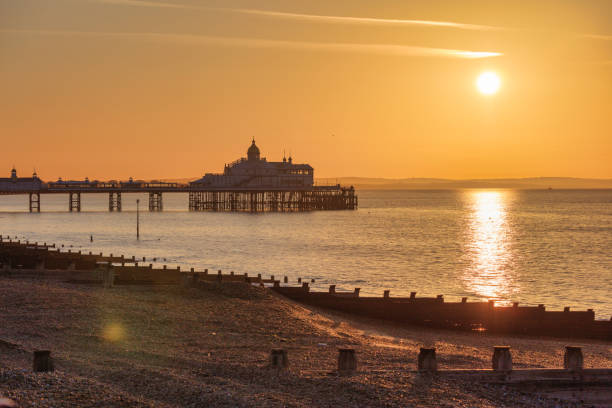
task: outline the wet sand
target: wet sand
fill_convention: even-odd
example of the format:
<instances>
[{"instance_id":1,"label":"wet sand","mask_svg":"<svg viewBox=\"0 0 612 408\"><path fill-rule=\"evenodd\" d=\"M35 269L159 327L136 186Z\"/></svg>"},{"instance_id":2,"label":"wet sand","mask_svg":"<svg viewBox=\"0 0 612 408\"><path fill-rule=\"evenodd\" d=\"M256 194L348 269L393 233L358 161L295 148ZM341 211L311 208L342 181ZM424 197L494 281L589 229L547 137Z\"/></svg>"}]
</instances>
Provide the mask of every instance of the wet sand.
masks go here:
<instances>
[{"instance_id":1,"label":"wet sand","mask_svg":"<svg viewBox=\"0 0 612 408\"><path fill-rule=\"evenodd\" d=\"M113 406L138 407L262 406L319 407L342 406L509 407L605 406L608 390L603 390L603 397L588 389L561 392L545 389L521 390L511 387L425 377L414 374L419 346L436 346L439 368L489 368L493 345L511 345L515 368L562 367L564 346L570 343L584 347L585 367L612 368L612 345L604 342L498 336L394 325L305 307L263 289L240 284L212 285L210 290L169 287L121 286L109 289L60 282L0 277L0 397L10 397L24 407ZM338 347L350 347L356 349L359 372L350 376L338 376L336 371ZM44 374L31 373L32 353L36 349L51 349L55 362L56 372ZM289 369L281 372L267 367L271 348L284 348L288 351Z\"/></svg>"}]
</instances>

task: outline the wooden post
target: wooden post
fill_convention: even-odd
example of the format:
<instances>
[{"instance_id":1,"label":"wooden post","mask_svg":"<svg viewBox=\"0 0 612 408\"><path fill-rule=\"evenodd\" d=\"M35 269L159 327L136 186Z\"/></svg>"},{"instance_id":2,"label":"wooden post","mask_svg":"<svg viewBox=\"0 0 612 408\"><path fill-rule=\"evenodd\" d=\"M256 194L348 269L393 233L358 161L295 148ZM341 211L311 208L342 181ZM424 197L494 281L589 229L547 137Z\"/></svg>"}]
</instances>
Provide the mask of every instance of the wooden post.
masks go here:
<instances>
[{"instance_id":1,"label":"wooden post","mask_svg":"<svg viewBox=\"0 0 612 408\"><path fill-rule=\"evenodd\" d=\"M354 291L354 296L359 297L360 292L360 288L355 288Z\"/></svg>"},{"instance_id":2,"label":"wooden post","mask_svg":"<svg viewBox=\"0 0 612 408\"><path fill-rule=\"evenodd\" d=\"M191 276L187 273L181 273L180 276L180 281L181 287L186 288L190 286L191 282Z\"/></svg>"},{"instance_id":3,"label":"wooden post","mask_svg":"<svg viewBox=\"0 0 612 408\"><path fill-rule=\"evenodd\" d=\"M493 355L492 360L492 367L494 371L512 371L512 358L509 346L495 346Z\"/></svg>"},{"instance_id":4,"label":"wooden post","mask_svg":"<svg viewBox=\"0 0 612 408\"><path fill-rule=\"evenodd\" d=\"M288 367L288 359L286 350L282 349L272 349L270 356L270 366L274 368L284 369Z\"/></svg>"},{"instance_id":5,"label":"wooden post","mask_svg":"<svg viewBox=\"0 0 612 408\"><path fill-rule=\"evenodd\" d=\"M114 270L112 266L107 264L106 268L103 268L102 273L103 287L106 288L110 288L114 286Z\"/></svg>"},{"instance_id":6,"label":"wooden post","mask_svg":"<svg viewBox=\"0 0 612 408\"><path fill-rule=\"evenodd\" d=\"M329 288L329 293L331 294L335 294L335 291L336 285L330 285Z\"/></svg>"},{"instance_id":7,"label":"wooden post","mask_svg":"<svg viewBox=\"0 0 612 408\"><path fill-rule=\"evenodd\" d=\"M436 348L420 348L420 351L418 355L418 370L422 372L433 372L437 371Z\"/></svg>"},{"instance_id":8,"label":"wooden post","mask_svg":"<svg viewBox=\"0 0 612 408\"><path fill-rule=\"evenodd\" d=\"M383 298L385 299L389 299L390 295L390 290L385 290L383 294Z\"/></svg>"},{"instance_id":9,"label":"wooden post","mask_svg":"<svg viewBox=\"0 0 612 408\"><path fill-rule=\"evenodd\" d=\"M33 356L33 372L45 372L54 371L53 361L50 355L50 350L35 350Z\"/></svg>"},{"instance_id":10,"label":"wooden post","mask_svg":"<svg viewBox=\"0 0 612 408\"><path fill-rule=\"evenodd\" d=\"M357 363L355 355L355 350L347 348L339 348L338 363L338 371L342 373L350 373L356 371L357 367Z\"/></svg>"},{"instance_id":11,"label":"wooden post","mask_svg":"<svg viewBox=\"0 0 612 408\"><path fill-rule=\"evenodd\" d=\"M466 297L462 297L461 302L462 303L464 304L467 303L468 298Z\"/></svg>"},{"instance_id":12,"label":"wooden post","mask_svg":"<svg viewBox=\"0 0 612 408\"><path fill-rule=\"evenodd\" d=\"M573 346L566 346L565 350L564 359L564 369L571 371L581 371L583 368L583 356L582 352L581 347Z\"/></svg>"}]
</instances>

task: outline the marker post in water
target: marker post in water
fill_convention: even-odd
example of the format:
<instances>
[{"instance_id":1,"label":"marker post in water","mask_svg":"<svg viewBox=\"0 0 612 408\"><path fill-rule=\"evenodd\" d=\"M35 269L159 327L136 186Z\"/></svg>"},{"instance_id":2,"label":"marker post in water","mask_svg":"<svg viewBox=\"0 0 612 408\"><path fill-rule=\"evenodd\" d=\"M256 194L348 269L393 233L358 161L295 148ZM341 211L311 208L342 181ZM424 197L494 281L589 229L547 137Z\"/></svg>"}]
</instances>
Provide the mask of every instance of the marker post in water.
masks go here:
<instances>
[{"instance_id":1,"label":"marker post in water","mask_svg":"<svg viewBox=\"0 0 612 408\"><path fill-rule=\"evenodd\" d=\"M139 204L140 200L138 199L136 200L137 206L137 221L136 230L137 240L139 240Z\"/></svg>"}]
</instances>

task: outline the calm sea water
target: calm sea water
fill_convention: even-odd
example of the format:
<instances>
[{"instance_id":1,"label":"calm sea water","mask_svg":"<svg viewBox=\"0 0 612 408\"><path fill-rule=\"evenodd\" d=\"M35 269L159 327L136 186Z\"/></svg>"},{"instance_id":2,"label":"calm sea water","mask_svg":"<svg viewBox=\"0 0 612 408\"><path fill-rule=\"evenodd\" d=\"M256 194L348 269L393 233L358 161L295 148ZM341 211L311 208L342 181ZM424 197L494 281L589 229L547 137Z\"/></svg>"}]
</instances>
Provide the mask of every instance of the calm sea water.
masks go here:
<instances>
[{"instance_id":1,"label":"calm sea water","mask_svg":"<svg viewBox=\"0 0 612 408\"><path fill-rule=\"evenodd\" d=\"M493 299L503 302L517 301L531 305L543 303L551 310L567 306L579 309L594 308L598 319L609 319L612 313L612 190L584 191L561 191L465 190L461 191L358 191L360 207L358 211L253 214L188 212L186 194L164 194L165 211L160 213L141 212L141 239L136 241L136 198L147 205L148 195L123 194L123 213L108 213L108 195L83 195L82 213L67 213L68 197L64 195L46 195L42 197L42 214L27 214L27 198L23 196L0 196L0 233L36 241L54 242L86 251L101 252L157 259L157 265L219 269L241 273L286 276L295 284L298 277L316 279L315 288L326 289L329 284L336 284L339 291L360 287L363 294L382 295L383 290L391 288L391 295L404 295L417 290L419 296L443 294L451 301L466 296L472 299Z\"/></svg>"}]
</instances>

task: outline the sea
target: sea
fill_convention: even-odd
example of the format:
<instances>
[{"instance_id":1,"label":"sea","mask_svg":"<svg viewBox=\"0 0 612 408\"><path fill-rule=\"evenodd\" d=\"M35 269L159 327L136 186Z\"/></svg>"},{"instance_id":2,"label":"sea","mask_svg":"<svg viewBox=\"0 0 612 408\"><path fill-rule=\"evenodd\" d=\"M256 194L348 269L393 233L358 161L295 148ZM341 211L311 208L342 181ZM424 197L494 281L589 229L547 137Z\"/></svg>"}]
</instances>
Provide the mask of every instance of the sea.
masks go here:
<instances>
[{"instance_id":1,"label":"sea","mask_svg":"<svg viewBox=\"0 0 612 408\"><path fill-rule=\"evenodd\" d=\"M221 213L188 211L188 196L182 193L164 193L164 212L148 212L148 194L122 194L122 212L108 212L108 194L83 194L81 212L68 212L68 194L41 195L41 213L28 213L28 196L0 196L0 234L13 238L64 245L64 249L147 258L145 264L201 270L270 275L280 278L287 276L290 284L297 285L298 277L311 282L312 290L325 290L334 283L337 291L351 291L360 287L362 295L380 296L389 289L391 296L406 296L415 291L419 297L442 295L451 302L467 296L469 300L495 300L497 304L545 305L548 310L562 310L565 306L575 310L595 309L596 319L609 320L612 315L612 190L478 190L403 191L359 190L359 210L292 213ZM140 226L140 240L136 237L137 215Z\"/></svg>"}]
</instances>

